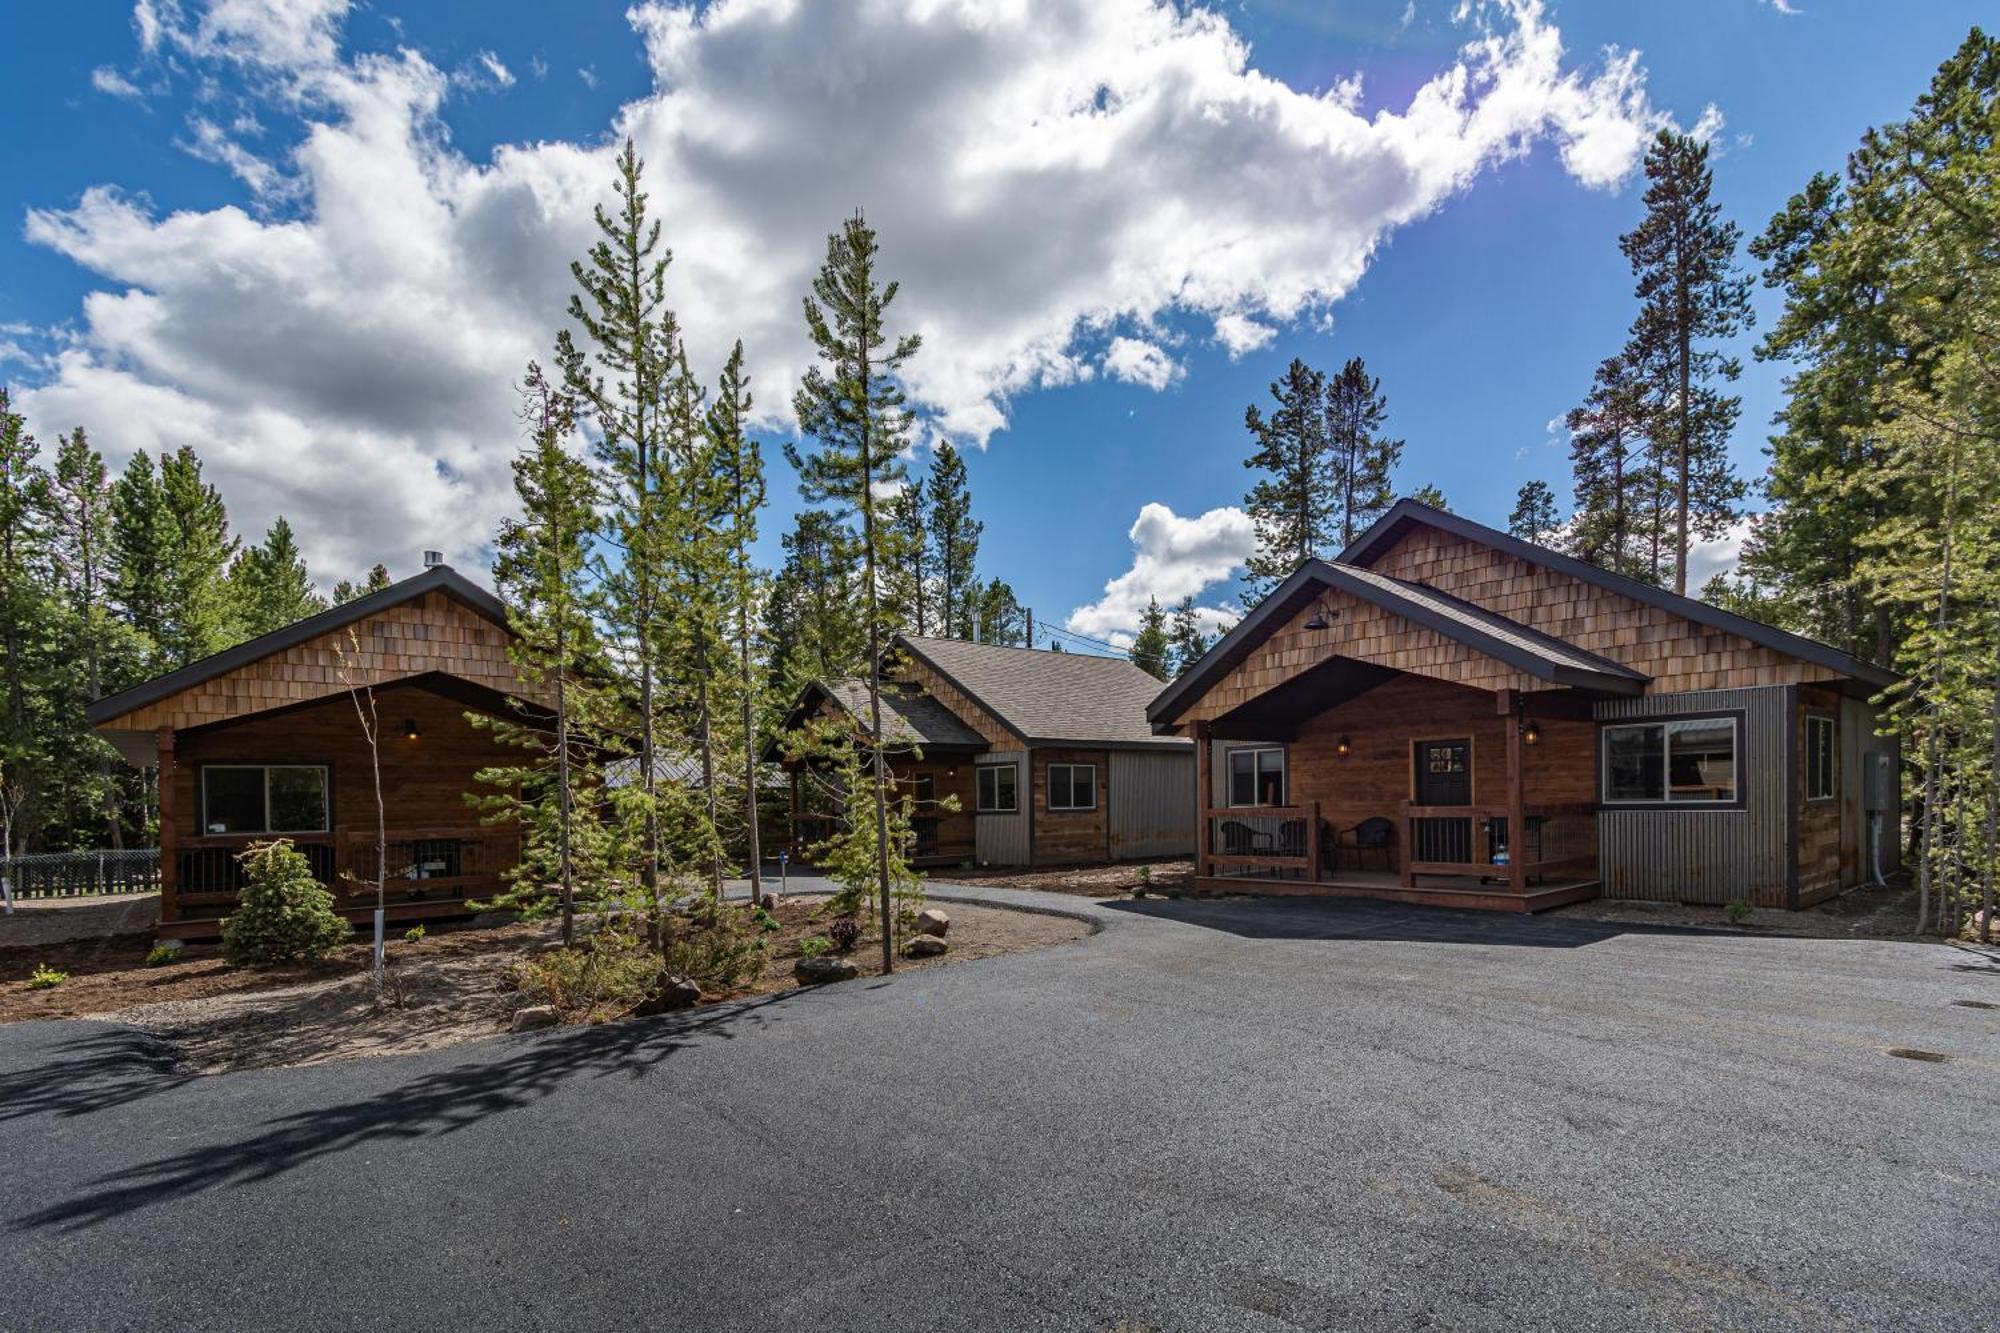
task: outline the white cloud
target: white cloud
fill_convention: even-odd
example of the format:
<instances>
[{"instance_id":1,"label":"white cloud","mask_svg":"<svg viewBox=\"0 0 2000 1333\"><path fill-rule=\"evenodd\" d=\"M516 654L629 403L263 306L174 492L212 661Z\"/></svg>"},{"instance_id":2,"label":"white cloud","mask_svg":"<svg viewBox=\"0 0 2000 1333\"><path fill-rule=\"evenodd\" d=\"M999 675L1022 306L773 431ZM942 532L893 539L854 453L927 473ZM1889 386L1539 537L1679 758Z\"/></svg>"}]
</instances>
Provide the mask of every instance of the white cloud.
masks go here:
<instances>
[{"instance_id":1,"label":"white cloud","mask_svg":"<svg viewBox=\"0 0 2000 1333\"><path fill-rule=\"evenodd\" d=\"M494 52L482 50L453 75L453 84L475 91L502 90L513 86L517 78Z\"/></svg>"},{"instance_id":2,"label":"white cloud","mask_svg":"<svg viewBox=\"0 0 2000 1333\"><path fill-rule=\"evenodd\" d=\"M1800 15L1803 11L1787 0L1764 0L1767 4L1779 14L1790 16Z\"/></svg>"},{"instance_id":3,"label":"white cloud","mask_svg":"<svg viewBox=\"0 0 2000 1333\"><path fill-rule=\"evenodd\" d=\"M1740 560L1743 546L1753 530L1753 522L1749 517L1737 521L1720 538L1710 539L1694 538L1689 550L1687 587L1690 595L1698 595L1702 587L1715 575L1732 573Z\"/></svg>"},{"instance_id":4,"label":"white cloud","mask_svg":"<svg viewBox=\"0 0 2000 1333\"><path fill-rule=\"evenodd\" d=\"M258 196L268 197L286 194L294 186L276 168L232 139L218 126L197 113L189 118L188 127L192 138L180 141L179 146L196 158L225 166Z\"/></svg>"},{"instance_id":5,"label":"white cloud","mask_svg":"<svg viewBox=\"0 0 2000 1333\"><path fill-rule=\"evenodd\" d=\"M141 89L116 70L108 66L100 66L92 70L91 83L94 89L108 95L134 100L144 98Z\"/></svg>"},{"instance_id":6,"label":"white cloud","mask_svg":"<svg viewBox=\"0 0 2000 1333\"><path fill-rule=\"evenodd\" d=\"M1113 378L1155 390L1162 389L1185 373L1184 367L1177 363L1159 346L1143 340L1120 336L1112 339L1103 359L1103 369Z\"/></svg>"},{"instance_id":7,"label":"white cloud","mask_svg":"<svg viewBox=\"0 0 2000 1333\"><path fill-rule=\"evenodd\" d=\"M599 85L599 79L594 65L579 67L576 72L580 80L589 88L594 90Z\"/></svg>"},{"instance_id":8,"label":"white cloud","mask_svg":"<svg viewBox=\"0 0 2000 1333\"><path fill-rule=\"evenodd\" d=\"M1169 315L1207 320L1223 348L1240 355L1292 320L1323 320L1393 230L1438 208L1488 168L1550 142L1584 185L1610 186L1629 173L1655 123L1636 55L1608 50L1587 70L1570 63L1538 0L1509 0L1474 11L1469 43L1401 107L1364 116L1338 93L1301 93L1253 68L1248 47L1220 13L1153 0L883 0L850 12L785 0L717 0L698 10L646 2L629 11L654 75L652 91L620 108L603 136L502 146L481 162L457 152L439 117L453 81L420 53L342 55L347 0L142 0L133 13L141 45L175 68L227 63L304 132L280 171L229 137L195 128L193 144L262 192L296 187L295 206L269 218L228 206L161 214L111 185L88 190L74 207L31 209L26 232L99 276L54 376L20 397L41 430L86 423L119 463L130 450L198 442L246 528L287 511L315 560L343 569L430 544L470 559L509 502L507 461L519 437L510 385L529 356L545 357L571 286L566 264L594 241L590 208L607 198L615 143L630 134L649 163L648 188L676 256L668 286L701 373L712 374L732 339L744 339L762 410L778 419L810 354L797 309L831 228L859 204L881 232L883 270L903 283L895 316L925 338L907 385L929 428L978 443L1005 424L1013 396L1091 376L1101 345L1105 371L1163 388L1181 369L1155 342L1112 333L1165 327Z\"/></svg>"},{"instance_id":9,"label":"white cloud","mask_svg":"<svg viewBox=\"0 0 2000 1333\"><path fill-rule=\"evenodd\" d=\"M1064 624L1073 631L1118 642L1135 629L1151 597L1167 607L1235 576L1255 547L1254 525L1246 512L1234 506L1219 507L1192 518L1181 517L1165 504L1151 502L1143 506L1129 534L1135 550L1132 568L1106 584L1102 598L1073 610ZM1202 607L1199 614L1211 632L1235 623L1235 613L1222 607Z\"/></svg>"}]
</instances>

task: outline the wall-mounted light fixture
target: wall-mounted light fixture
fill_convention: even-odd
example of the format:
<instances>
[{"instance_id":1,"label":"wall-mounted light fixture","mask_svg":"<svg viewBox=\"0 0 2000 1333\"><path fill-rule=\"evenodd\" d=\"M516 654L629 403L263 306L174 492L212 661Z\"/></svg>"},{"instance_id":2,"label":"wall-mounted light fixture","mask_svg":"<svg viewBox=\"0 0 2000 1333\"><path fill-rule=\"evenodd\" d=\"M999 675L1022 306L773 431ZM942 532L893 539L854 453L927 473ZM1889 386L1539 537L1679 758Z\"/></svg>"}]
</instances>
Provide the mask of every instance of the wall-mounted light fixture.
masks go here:
<instances>
[{"instance_id":1,"label":"wall-mounted light fixture","mask_svg":"<svg viewBox=\"0 0 2000 1333\"><path fill-rule=\"evenodd\" d=\"M1327 629L1331 621L1338 617L1339 611L1327 607L1326 598L1322 597L1316 600L1312 615L1302 624L1302 628L1315 631Z\"/></svg>"},{"instance_id":2,"label":"wall-mounted light fixture","mask_svg":"<svg viewBox=\"0 0 2000 1333\"><path fill-rule=\"evenodd\" d=\"M420 732L417 722L413 718L404 720L403 734L406 740L414 741L420 739Z\"/></svg>"},{"instance_id":3,"label":"wall-mounted light fixture","mask_svg":"<svg viewBox=\"0 0 2000 1333\"><path fill-rule=\"evenodd\" d=\"M1536 745L1541 738L1541 732L1538 723L1533 720L1528 720L1523 728L1522 735L1524 742L1529 745Z\"/></svg>"},{"instance_id":4,"label":"wall-mounted light fixture","mask_svg":"<svg viewBox=\"0 0 2000 1333\"><path fill-rule=\"evenodd\" d=\"M1338 739L1336 745L1337 754L1344 757L1351 753L1351 742L1349 736L1343 734Z\"/></svg>"}]
</instances>

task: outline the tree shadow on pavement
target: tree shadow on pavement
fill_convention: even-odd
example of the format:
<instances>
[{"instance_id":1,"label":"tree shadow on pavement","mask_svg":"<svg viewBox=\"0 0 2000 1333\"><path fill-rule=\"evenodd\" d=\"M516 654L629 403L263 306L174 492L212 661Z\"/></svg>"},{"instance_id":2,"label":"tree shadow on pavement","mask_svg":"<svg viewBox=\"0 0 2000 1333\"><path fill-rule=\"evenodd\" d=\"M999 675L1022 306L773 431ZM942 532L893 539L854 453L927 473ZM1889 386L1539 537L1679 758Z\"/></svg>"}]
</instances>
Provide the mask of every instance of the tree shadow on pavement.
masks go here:
<instances>
[{"instance_id":1,"label":"tree shadow on pavement","mask_svg":"<svg viewBox=\"0 0 2000 1333\"><path fill-rule=\"evenodd\" d=\"M0 1071L0 1122L43 1116L78 1116L105 1110L173 1089L195 1077L184 1070L174 1045L148 1032L124 1027L96 1027L53 1048L55 1058L28 1068Z\"/></svg>"},{"instance_id":2,"label":"tree shadow on pavement","mask_svg":"<svg viewBox=\"0 0 2000 1333\"><path fill-rule=\"evenodd\" d=\"M1113 901L1102 904L1113 910L1218 930L1246 938L1277 940L1381 940L1561 949L1578 948L1625 936L1740 936L1737 932L1715 931L1696 926L1615 923L1584 919L1421 906L1369 899L1301 896L1217 899L1142 899Z\"/></svg>"},{"instance_id":3,"label":"tree shadow on pavement","mask_svg":"<svg viewBox=\"0 0 2000 1333\"><path fill-rule=\"evenodd\" d=\"M794 989L751 1000L662 1017L556 1031L517 1039L478 1058L421 1076L397 1088L333 1105L316 1106L268 1122L264 1129L236 1142L202 1146L101 1176L90 1192L12 1220L14 1228L80 1230L154 1204L203 1191L272 1179L314 1161L373 1143L420 1139L460 1131L488 1117L527 1107L576 1077L643 1076L679 1050L706 1039L731 1039L742 1026L766 1021L765 1011L802 992ZM21 1085L61 1076L64 1065L48 1065L18 1076ZM91 1108L86 1097L73 1107L46 1106L42 1109L74 1114ZM114 1088L125 1086L122 1075L109 1080ZM144 1067L135 1064L132 1078L141 1077ZM114 1095L102 1105L130 1099Z\"/></svg>"}]
</instances>

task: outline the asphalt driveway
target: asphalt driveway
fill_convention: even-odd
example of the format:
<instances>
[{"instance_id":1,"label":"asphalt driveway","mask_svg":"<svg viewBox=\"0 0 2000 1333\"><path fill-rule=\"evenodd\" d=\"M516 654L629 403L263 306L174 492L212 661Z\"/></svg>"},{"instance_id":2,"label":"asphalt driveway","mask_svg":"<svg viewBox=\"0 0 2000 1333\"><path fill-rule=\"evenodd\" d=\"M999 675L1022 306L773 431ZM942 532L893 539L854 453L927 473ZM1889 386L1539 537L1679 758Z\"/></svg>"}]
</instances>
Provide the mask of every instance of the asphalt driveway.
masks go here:
<instances>
[{"instance_id":1,"label":"asphalt driveway","mask_svg":"<svg viewBox=\"0 0 2000 1333\"><path fill-rule=\"evenodd\" d=\"M1953 1328L1989 1326L2000 1303L2000 1012L1958 1002L2000 1003L2000 965L1945 947L1670 933L1349 902L1170 902L1098 907L1062 899L1105 923L1102 932L1061 948L604 1028L508 1037L428 1055L201 1079L176 1074L171 1051L128 1029L72 1023L0 1027L0 1324L7 1328L1306 1329L1393 1328ZM1944 1063L1893 1058L1890 1047L1938 1051ZM969 890L992 902L1047 897Z\"/></svg>"}]
</instances>

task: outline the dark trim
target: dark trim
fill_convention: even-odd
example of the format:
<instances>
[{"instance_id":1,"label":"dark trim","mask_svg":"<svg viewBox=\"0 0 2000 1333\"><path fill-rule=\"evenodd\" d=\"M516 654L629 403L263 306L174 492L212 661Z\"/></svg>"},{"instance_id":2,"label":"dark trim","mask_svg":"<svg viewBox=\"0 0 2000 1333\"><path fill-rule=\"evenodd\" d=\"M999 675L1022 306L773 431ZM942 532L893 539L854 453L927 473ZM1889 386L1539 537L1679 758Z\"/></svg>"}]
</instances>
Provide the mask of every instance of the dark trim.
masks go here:
<instances>
[{"instance_id":1,"label":"dark trim","mask_svg":"<svg viewBox=\"0 0 2000 1333\"><path fill-rule=\"evenodd\" d=\"M892 637L889 652L900 650L923 662L926 667L976 704L1008 732L1021 740L1024 748L1031 748L1035 743L1016 727L1000 712L916 647L903 633L897 633Z\"/></svg>"},{"instance_id":2,"label":"dark trim","mask_svg":"<svg viewBox=\"0 0 2000 1333\"><path fill-rule=\"evenodd\" d=\"M240 837L248 839L263 839L299 836L333 838L337 829L335 802L335 767L331 761L310 760L266 761L248 761L219 758L197 761L195 765L195 838L224 837ZM258 769L267 770L274 767L297 768L320 768L325 774L325 803L327 826L321 830L258 830L219 834L210 833L207 828L205 774L210 768ZM268 777L266 783L267 819L268 815Z\"/></svg>"},{"instance_id":3,"label":"dark trim","mask_svg":"<svg viewBox=\"0 0 2000 1333\"><path fill-rule=\"evenodd\" d=\"M1052 815L1095 813L1100 807L1098 796L1098 773L1099 765L1094 762L1083 762L1071 760L1051 760L1044 763L1045 809ZM1049 770L1058 766L1068 768L1089 768L1092 772L1091 789L1092 803L1087 806L1068 805L1061 807L1054 806L1047 789L1047 775Z\"/></svg>"},{"instance_id":4,"label":"dark trim","mask_svg":"<svg viewBox=\"0 0 2000 1333\"><path fill-rule=\"evenodd\" d=\"M1274 749L1280 752L1283 766L1281 773L1281 807L1287 804L1291 789L1292 768L1289 752L1292 743L1281 741L1234 740L1221 738L1223 742L1223 756L1222 773L1225 799L1220 804L1220 808L1235 810L1252 810L1269 807L1258 804L1238 806L1233 799L1233 775L1231 771L1231 760L1236 752L1254 752Z\"/></svg>"},{"instance_id":5,"label":"dark trim","mask_svg":"<svg viewBox=\"0 0 2000 1333\"><path fill-rule=\"evenodd\" d=\"M507 630L507 607L496 597L447 566L439 565L348 603L334 607L93 702L85 710L86 720L95 727L290 647L334 631L437 590Z\"/></svg>"},{"instance_id":6,"label":"dark trim","mask_svg":"<svg viewBox=\"0 0 2000 1333\"><path fill-rule=\"evenodd\" d=\"M1795 683L1785 686L1784 800L1786 840L1785 852L1786 870L1785 886L1788 910L1799 910L1801 895L1800 838L1802 833L1801 788L1799 784L1800 736L1803 725L1800 687Z\"/></svg>"},{"instance_id":7,"label":"dark trim","mask_svg":"<svg viewBox=\"0 0 2000 1333\"><path fill-rule=\"evenodd\" d=\"M1838 801L1841 796L1842 780L1840 720L1838 714L1817 706L1801 705L1798 727L1801 737L1801 799L1805 805L1823 805ZM1813 796L1811 789L1811 722L1816 719L1828 722L1834 728L1832 757L1834 768L1832 790L1825 796Z\"/></svg>"},{"instance_id":8,"label":"dark trim","mask_svg":"<svg viewBox=\"0 0 2000 1333\"><path fill-rule=\"evenodd\" d=\"M1733 633L1747 640L1875 686L1886 688L1901 677L1833 647L1597 567L1578 559L1413 500L1402 499L1337 557L1343 563L1368 566L1395 541L1404 522L1420 523L1463 537L1701 624Z\"/></svg>"},{"instance_id":9,"label":"dark trim","mask_svg":"<svg viewBox=\"0 0 2000 1333\"><path fill-rule=\"evenodd\" d=\"M982 761L974 759L974 818L981 816L1005 818L1019 817L1022 809L1021 800L1022 777L1020 767L1027 760L1001 759ZM1000 769L1013 769L1016 778L1015 791L1015 805L1013 809L979 809L979 790L978 773L981 768Z\"/></svg>"},{"instance_id":10,"label":"dark trim","mask_svg":"<svg viewBox=\"0 0 2000 1333\"><path fill-rule=\"evenodd\" d=\"M1192 744L1184 738L1166 737L1150 740L1109 741L1087 738L1055 738L1035 737L1028 740L1028 748L1069 748L1132 751L1151 753L1192 753Z\"/></svg>"},{"instance_id":11,"label":"dark trim","mask_svg":"<svg viewBox=\"0 0 2000 1333\"><path fill-rule=\"evenodd\" d=\"M1600 719L1596 720L1593 741L1594 788L1597 808L1600 812L1722 812L1747 810L1750 742L1746 708L1718 708L1676 713L1662 713L1643 716ZM1603 732L1608 728L1666 724L1728 717L1733 720L1736 743L1735 768L1735 797L1728 801L1612 801L1607 799L1604 787L1605 761ZM1667 695L1659 698L1669 699L1677 696Z\"/></svg>"}]
</instances>

